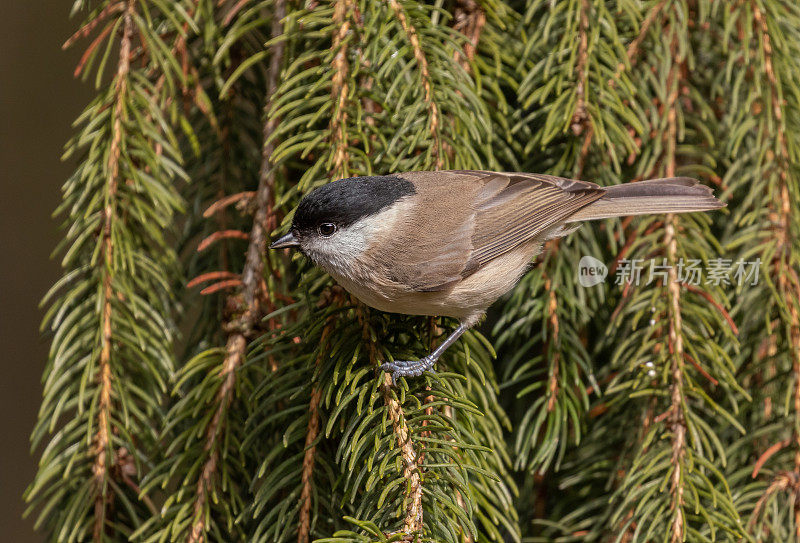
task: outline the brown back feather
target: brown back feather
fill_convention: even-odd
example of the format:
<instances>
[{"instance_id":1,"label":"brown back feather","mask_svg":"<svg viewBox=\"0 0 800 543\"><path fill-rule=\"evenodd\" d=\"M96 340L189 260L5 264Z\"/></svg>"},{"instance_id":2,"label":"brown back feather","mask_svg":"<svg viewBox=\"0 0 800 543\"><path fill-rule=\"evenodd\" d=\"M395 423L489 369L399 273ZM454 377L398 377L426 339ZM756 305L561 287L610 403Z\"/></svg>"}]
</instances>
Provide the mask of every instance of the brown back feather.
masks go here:
<instances>
[{"instance_id":1,"label":"brown back feather","mask_svg":"<svg viewBox=\"0 0 800 543\"><path fill-rule=\"evenodd\" d=\"M603 196L604 190L593 183L535 174L462 170L458 171L414 172L399 174L413 183L417 190L418 203L405 219L408 228L401 229L407 234L393 238L393 249L386 254L403 254L403 261L390 266L394 279L419 291L436 291L445 289L473 273L492 260L522 244L532 240L580 209ZM471 202L471 213L464 209L464 202Z\"/></svg>"}]
</instances>

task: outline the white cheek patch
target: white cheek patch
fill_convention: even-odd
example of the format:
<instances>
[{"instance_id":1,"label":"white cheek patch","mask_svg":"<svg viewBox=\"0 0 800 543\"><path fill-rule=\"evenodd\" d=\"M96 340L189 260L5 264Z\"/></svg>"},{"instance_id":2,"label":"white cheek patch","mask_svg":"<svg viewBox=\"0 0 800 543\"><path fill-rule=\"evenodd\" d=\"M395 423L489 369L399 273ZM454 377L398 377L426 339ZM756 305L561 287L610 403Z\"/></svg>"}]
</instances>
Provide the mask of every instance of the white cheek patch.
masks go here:
<instances>
[{"instance_id":1,"label":"white cheek patch","mask_svg":"<svg viewBox=\"0 0 800 543\"><path fill-rule=\"evenodd\" d=\"M318 237L308 242L304 248L313 259L324 268L333 273L347 277L353 277L367 265L360 259L375 241L390 232L406 212L411 203L407 201L400 201L379 213L364 218L346 227L339 229L335 234L328 238Z\"/></svg>"}]
</instances>

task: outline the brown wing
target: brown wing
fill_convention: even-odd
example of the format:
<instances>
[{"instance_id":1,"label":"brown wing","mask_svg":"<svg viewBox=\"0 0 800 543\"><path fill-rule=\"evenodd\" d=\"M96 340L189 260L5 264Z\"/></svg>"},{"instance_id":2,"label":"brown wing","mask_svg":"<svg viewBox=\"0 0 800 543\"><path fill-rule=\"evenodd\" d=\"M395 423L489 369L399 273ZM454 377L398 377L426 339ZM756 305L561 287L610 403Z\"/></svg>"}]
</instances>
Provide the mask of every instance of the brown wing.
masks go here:
<instances>
[{"instance_id":1,"label":"brown wing","mask_svg":"<svg viewBox=\"0 0 800 543\"><path fill-rule=\"evenodd\" d=\"M406 219L410 222L409 236L396 239L396 248L403 256L403 266L394 266L394 273L403 275L397 279L419 291L433 291L442 290L470 275L495 258L536 237L603 195L604 189L592 183L536 174L462 170L434 172L411 172L398 175L413 182L417 190L418 204ZM472 213L464 213L464 201L472 203Z\"/></svg>"},{"instance_id":2,"label":"brown wing","mask_svg":"<svg viewBox=\"0 0 800 543\"><path fill-rule=\"evenodd\" d=\"M472 236L473 251L465 269L466 275L475 271L493 259L521 244L538 237L551 227L561 223L577 211L601 197L606 191L593 183L545 175L520 173L505 173L504 177L507 182L506 186L484 200L476 202L475 227Z\"/></svg>"}]
</instances>

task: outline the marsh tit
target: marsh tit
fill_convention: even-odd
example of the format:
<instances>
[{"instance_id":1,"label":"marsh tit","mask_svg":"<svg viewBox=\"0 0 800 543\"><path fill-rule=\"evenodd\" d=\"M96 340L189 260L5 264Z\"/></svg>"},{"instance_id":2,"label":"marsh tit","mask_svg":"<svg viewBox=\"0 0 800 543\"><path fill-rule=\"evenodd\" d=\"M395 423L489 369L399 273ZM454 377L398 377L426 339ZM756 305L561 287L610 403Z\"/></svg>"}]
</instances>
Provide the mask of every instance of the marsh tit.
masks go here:
<instances>
[{"instance_id":1,"label":"marsh tit","mask_svg":"<svg viewBox=\"0 0 800 543\"><path fill-rule=\"evenodd\" d=\"M270 245L270 249L298 248L360 301L382 311L406 314L455 317L461 324L437 349L419 360L386 362L380 367L394 377L417 376L432 368L443 352L480 319L490 305L515 285L547 240L562 237L578 228L582 221L633 215L706 211L724 207L708 187L689 177L667 178L603 187L590 182L537 174L463 170L423 171L343 179L318 187L303 198L296 209L289 232Z\"/></svg>"}]
</instances>

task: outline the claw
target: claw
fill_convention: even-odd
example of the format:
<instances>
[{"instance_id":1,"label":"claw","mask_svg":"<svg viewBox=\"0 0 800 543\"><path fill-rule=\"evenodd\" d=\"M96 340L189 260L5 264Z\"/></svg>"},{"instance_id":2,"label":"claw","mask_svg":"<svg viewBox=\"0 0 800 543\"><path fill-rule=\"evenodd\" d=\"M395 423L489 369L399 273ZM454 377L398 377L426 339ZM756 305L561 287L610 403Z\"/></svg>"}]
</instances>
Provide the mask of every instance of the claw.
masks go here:
<instances>
[{"instance_id":1,"label":"claw","mask_svg":"<svg viewBox=\"0 0 800 543\"><path fill-rule=\"evenodd\" d=\"M422 375L426 371L433 371L433 367L437 359L427 356L415 361L401 361L387 362L381 365L380 369L388 373L391 373L393 386L396 385L396 381L397 377L414 377Z\"/></svg>"}]
</instances>

